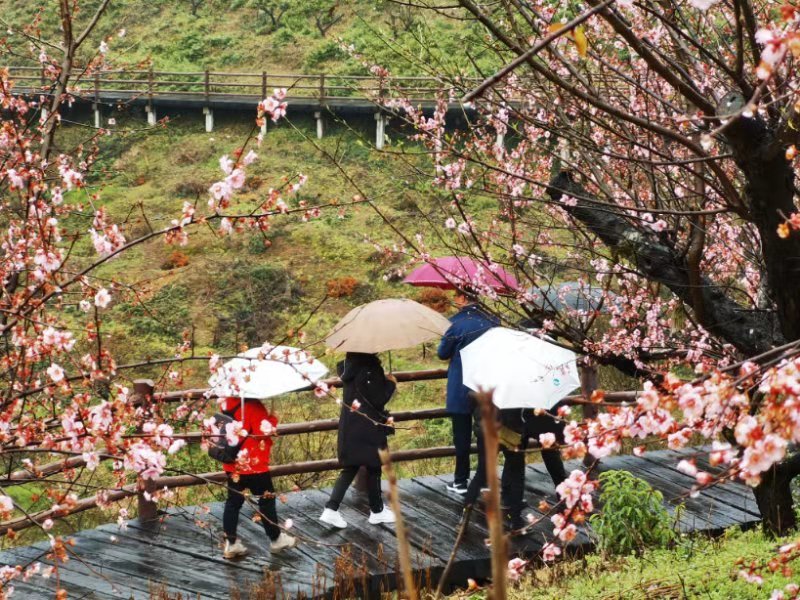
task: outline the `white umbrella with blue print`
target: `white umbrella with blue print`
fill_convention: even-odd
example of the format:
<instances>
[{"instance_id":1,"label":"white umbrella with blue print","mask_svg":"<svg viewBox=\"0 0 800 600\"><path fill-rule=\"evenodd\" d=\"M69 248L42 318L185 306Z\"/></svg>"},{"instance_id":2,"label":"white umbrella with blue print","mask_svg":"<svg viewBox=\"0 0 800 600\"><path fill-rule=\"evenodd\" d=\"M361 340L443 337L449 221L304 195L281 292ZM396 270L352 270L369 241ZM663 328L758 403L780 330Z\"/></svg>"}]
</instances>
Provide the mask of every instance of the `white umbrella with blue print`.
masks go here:
<instances>
[{"instance_id":1,"label":"white umbrella with blue print","mask_svg":"<svg viewBox=\"0 0 800 600\"><path fill-rule=\"evenodd\" d=\"M475 391L493 392L493 402L499 409L516 408L540 408L548 410L581 385L577 369L577 355L571 351L524 332L498 327L488 331L461 350L464 385Z\"/></svg>"}]
</instances>

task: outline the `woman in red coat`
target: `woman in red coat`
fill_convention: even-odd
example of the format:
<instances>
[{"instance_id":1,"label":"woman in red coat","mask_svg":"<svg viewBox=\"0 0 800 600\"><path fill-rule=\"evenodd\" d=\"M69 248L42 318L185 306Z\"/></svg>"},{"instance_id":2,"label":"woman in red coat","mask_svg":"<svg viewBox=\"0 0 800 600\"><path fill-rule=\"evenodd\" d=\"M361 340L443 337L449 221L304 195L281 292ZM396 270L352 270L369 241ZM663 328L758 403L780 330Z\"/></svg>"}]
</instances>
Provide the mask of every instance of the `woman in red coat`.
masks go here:
<instances>
[{"instance_id":1,"label":"woman in red coat","mask_svg":"<svg viewBox=\"0 0 800 600\"><path fill-rule=\"evenodd\" d=\"M227 474L227 486L228 492L223 514L223 527L226 539L223 557L229 559L247 554L247 549L237 537L237 529L240 511L245 501L244 491L248 490L258 498L258 508L265 531L271 542L270 552L276 553L296 545L297 539L281 531L278 525L274 488L269 470L272 441L271 435L278 423L277 417L269 412L259 400L249 399L227 398L222 404L222 411L240 424L246 435L240 434L239 439L243 439L236 462L226 463L222 466Z\"/></svg>"}]
</instances>

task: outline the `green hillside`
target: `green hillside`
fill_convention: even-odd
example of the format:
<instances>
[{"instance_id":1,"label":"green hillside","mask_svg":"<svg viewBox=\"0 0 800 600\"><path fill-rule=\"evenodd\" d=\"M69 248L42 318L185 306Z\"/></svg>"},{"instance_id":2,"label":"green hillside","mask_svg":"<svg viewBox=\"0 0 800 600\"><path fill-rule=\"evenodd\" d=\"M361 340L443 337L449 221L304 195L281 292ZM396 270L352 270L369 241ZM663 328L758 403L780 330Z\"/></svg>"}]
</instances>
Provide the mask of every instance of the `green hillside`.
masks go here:
<instances>
[{"instance_id":1,"label":"green hillside","mask_svg":"<svg viewBox=\"0 0 800 600\"><path fill-rule=\"evenodd\" d=\"M390 68L394 74L419 75L423 68L439 74L462 72L474 74L476 69L491 69L495 62L492 54L485 49L482 32L465 22L418 11L384 0L231 0L121 0L112 3L96 31L110 41L109 61L115 65L171 71L248 71L278 73L306 73L367 74L365 66L342 49L343 45L352 45L372 61ZM29 23L40 8L37 3L2 0L0 7L7 24L19 26ZM54 10L42 13L42 32L57 31L58 22ZM88 19L99 0L81 2L83 19ZM471 47L471 61L455 62L462 53L453 50ZM12 36L9 41L20 40L21 36Z\"/></svg>"},{"instance_id":2,"label":"green hillside","mask_svg":"<svg viewBox=\"0 0 800 600\"><path fill-rule=\"evenodd\" d=\"M391 243L395 239L379 215L365 204L348 208L324 210L320 217L304 223L300 215L279 217L268 233L250 232L225 237L210 227L195 228L186 247L166 245L162 236L145 243L103 266L102 275L118 279L140 290L136 295L130 293L112 310L113 330L107 331L119 363L150 357L170 356L190 327L197 353L230 352L268 340L278 341L303 324L308 340L320 339L343 313L358 304L382 297L404 295L419 296L420 291L391 281L393 271L408 260L400 253L386 255L376 250L372 242ZM222 122L212 134L203 131L201 120L178 122L156 132L107 137L100 140L102 160L96 180L102 203L117 222L124 222L128 239L134 239L179 217L184 201L206 203L208 186L220 177L219 156L231 153L244 142L251 127L244 118ZM371 151L356 133L342 129L320 141L307 139L307 125L287 123L270 130L258 152L260 159L249 168L242 205L302 172L309 180L290 206L305 200L309 205L350 202L358 192L342 175L342 169L376 202L390 220L410 232L424 224L419 215L431 194L414 177L405 161ZM87 244L78 250L89 259L95 250ZM337 164L325 154L338 152ZM64 129L62 139L77 133ZM138 341L134 347L126 342L133 337Z\"/></svg>"}]
</instances>

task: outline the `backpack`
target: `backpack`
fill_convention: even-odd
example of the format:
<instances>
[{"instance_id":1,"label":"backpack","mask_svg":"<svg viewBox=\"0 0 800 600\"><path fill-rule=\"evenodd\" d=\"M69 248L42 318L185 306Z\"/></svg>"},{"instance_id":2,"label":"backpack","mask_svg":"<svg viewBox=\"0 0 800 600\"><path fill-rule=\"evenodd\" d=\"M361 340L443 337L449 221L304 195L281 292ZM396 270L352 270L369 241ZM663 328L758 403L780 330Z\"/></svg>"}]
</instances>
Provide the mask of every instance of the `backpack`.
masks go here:
<instances>
[{"instance_id":1,"label":"backpack","mask_svg":"<svg viewBox=\"0 0 800 600\"><path fill-rule=\"evenodd\" d=\"M234 418L235 410L233 411L224 411L214 415L215 423L219 428L221 435L217 437L213 437L210 442L208 448L208 455L213 459L223 463L223 464L235 462L244 440L241 440L238 444L232 445L229 444L227 438L224 434L227 424L235 422Z\"/></svg>"}]
</instances>

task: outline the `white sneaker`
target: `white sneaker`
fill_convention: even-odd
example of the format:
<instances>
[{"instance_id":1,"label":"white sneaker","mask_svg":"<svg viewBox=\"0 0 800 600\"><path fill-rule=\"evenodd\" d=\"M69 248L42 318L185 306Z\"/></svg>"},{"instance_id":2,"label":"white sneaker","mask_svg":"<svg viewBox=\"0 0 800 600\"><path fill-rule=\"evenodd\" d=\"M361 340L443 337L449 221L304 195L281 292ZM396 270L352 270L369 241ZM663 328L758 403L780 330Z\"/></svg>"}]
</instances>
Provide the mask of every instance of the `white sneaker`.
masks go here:
<instances>
[{"instance_id":1,"label":"white sneaker","mask_svg":"<svg viewBox=\"0 0 800 600\"><path fill-rule=\"evenodd\" d=\"M333 510L326 507L319 518L319 520L334 527L343 529L347 527L347 523L341 515L338 510Z\"/></svg>"},{"instance_id":2,"label":"white sneaker","mask_svg":"<svg viewBox=\"0 0 800 600\"><path fill-rule=\"evenodd\" d=\"M237 538L235 542L232 543L226 539L223 554L224 559L232 559L246 555L248 551L247 547Z\"/></svg>"},{"instance_id":3,"label":"white sneaker","mask_svg":"<svg viewBox=\"0 0 800 600\"><path fill-rule=\"evenodd\" d=\"M446 488L449 492L457 494L461 496L466 496L468 489L468 485L461 483L456 483L446 484Z\"/></svg>"},{"instance_id":4,"label":"white sneaker","mask_svg":"<svg viewBox=\"0 0 800 600\"><path fill-rule=\"evenodd\" d=\"M289 535L284 532L281 532L278 538L271 542L270 552L274 554L293 547L297 545L297 538Z\"/></svg>"},{"instance_id":5,"label":"white sneaker","mask_svg":"<svg viewBox=\"0 0 800 600\"><path fill-rule=\"evenodd\" d=\"M368 520L370 524L391 523L395 523L396 519L394 513L388 508L384 507L382 511L378 513L371 512Z\"/></svg>"}]
</instances>

